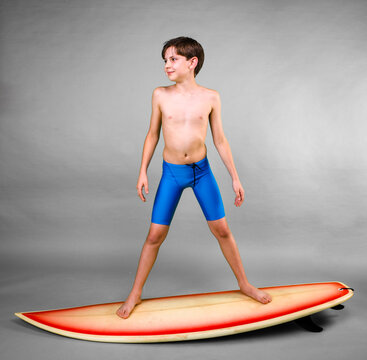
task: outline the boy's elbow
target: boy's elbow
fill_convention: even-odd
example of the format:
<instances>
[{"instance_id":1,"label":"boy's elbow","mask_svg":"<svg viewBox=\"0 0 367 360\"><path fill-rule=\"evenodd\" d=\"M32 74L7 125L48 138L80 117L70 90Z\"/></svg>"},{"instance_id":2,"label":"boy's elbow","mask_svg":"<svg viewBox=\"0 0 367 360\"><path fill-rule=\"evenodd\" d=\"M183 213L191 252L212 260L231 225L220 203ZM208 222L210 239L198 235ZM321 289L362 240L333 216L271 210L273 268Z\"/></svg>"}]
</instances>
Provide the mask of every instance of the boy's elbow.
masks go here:
<instances>
[{"instance_id":1,"label":"boy's elbow","mask_svg":"<svg viewBox=\"0 0 367 360\"><path fill-rule=\"evenodd\" d=\"M220 147L222 145L226 142L226 139L224 135L220 137L219 137L214 140L214 144L216 148Z\"/></svg>"},{"instance_id":2,"label":"boy's elbow","mask_svg":"<svg viewBox=\"0 0 367 360\"><path fill-rule=\"evenodd\" d=\"M160 133L149 131L147 135L147 137L150 141L158 143L160 135Z\"/></svg>"}]
</instances>

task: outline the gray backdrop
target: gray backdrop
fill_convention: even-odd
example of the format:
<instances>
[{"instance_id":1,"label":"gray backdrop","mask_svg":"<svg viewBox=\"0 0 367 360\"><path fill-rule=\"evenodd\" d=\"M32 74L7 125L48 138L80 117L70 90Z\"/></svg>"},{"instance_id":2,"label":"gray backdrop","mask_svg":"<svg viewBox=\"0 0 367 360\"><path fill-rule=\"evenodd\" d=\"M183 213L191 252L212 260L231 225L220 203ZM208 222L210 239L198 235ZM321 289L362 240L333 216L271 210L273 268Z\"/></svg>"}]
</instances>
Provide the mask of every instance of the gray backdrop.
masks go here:
<instances>
[{"instance_id":1,"label":"gray backdrop","mask_svg":"<svg viewBox=\"0 0 367 360\"><path fill-rule=\"evenodd\" d=\"M367 148L366 143L367 1L217 0L156 1L110 0L1 0L0 156L1 188L1 290L1 352L5 359L68 359L114 358L203 358L236 357L243 354L261 359L273 356L288 358L362 358L366 349L366 312L362 305L366 290L366 246ZM142 203L136 195L136 186L143 144L149 124L152 91L157 86L170 84L164 73L160 51L165 40L182 35L193 37L203 45L206 58L196 82L221 93L223 124L246 195L244 205L235 208L231 179L213 144L209 129L207 138L208 157L222 193L228 221L239 247L249 279L258 287L299 283L339 280L357 289L343 312L323 311L317 318L327 329L319 335L307 333L290 324L227 338L186 343L150 345L104 344L75 340L50 334L15 319L14 312L57 308L123 300L129 293L141 248L148 230L152 205L161 173L163 137L158 145L148 171L150 190L147 203ZM192 190L184 191L169 233L144 290L144 298L237 288L236 281L208 227Z\"/></svg>"}]
</instances>

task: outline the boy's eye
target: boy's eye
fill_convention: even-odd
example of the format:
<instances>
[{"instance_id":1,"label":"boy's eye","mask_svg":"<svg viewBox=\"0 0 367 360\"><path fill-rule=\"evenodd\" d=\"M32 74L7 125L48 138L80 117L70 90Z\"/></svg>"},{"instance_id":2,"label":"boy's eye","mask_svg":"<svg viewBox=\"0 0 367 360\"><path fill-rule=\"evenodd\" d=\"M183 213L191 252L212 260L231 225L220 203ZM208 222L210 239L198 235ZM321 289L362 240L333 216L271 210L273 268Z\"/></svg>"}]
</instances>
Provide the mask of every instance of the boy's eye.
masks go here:
<instances>
[{"instance_id":1,"label":"boy's eye","mask_svg":"<svg viewBox=\"0 0 367 360\"><path fill-rule=\"evenodd\" d=\"M171 61L173 61L177 60L177 58L173 58L172 56ZM164 59L164 63L168 62L166 61L168 60Z\"/></svg>"}]
</instances>

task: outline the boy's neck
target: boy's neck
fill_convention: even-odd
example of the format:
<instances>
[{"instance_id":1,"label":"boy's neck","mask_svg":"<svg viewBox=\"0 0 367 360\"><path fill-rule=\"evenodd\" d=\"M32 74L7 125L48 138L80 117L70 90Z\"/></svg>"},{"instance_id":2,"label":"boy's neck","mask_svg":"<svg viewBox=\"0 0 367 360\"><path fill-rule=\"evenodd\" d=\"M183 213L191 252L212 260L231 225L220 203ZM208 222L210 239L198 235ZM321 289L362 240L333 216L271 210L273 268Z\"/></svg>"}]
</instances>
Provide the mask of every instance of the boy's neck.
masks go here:
<instances>
[{"instance_id":1,"label":"boy's neck","mask_svg":"<svg viewBox=\"0 0 367 360\"><path fill-rule=\"evenodd\" d=\"M196 82L194 77L178 82L173 86L181 93L187 93L192 92L192 91L197 89L199 86Z\"/></svg>"}]
</instances>

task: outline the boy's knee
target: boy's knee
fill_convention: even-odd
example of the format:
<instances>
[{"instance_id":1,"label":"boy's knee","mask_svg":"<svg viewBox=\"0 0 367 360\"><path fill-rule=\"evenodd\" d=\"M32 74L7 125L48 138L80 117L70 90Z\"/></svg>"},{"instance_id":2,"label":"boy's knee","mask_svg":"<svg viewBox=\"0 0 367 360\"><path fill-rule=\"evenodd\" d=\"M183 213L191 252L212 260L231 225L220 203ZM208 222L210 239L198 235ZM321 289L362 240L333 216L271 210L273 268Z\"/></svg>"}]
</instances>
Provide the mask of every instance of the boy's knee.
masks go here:
<instances>
[{"instance_id":1,"label":"boy's knee","mask_svg":"<svg viewBox=\"0 0 367 360\"><path fill-rule=\"evenodd\" d=\"M153 246L159 246L162 244L166 237L167 233L168 232L164 230L162 231L156 231L151 229L148 234L148 235L146 239L146 243Z\"/></svg>"},{"instance_id":2,"label":"boy's knee","mask_svg":"<svg viewBox=\"0 0 367 360\"><path fill-rule=\"evenodd\" d=\"M221 238L226 238L230 237L231 233L231 232L229 228L227 223L222 223L224 224L220 224L219 225L212 229L213 234Z\"/></svg>"},{"instance_id":3,"label":"boy's knee","mask_svg":"<svg viewBox=\"0 0 367 360\"><path fill-rule=\"evenodd\" d=\"M146 240L146 242L148 245L155 246L160 246L162 243L164 239L161 238L156 236L148 236Z\"/></svg>"}]
</instances>

